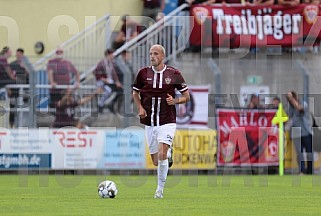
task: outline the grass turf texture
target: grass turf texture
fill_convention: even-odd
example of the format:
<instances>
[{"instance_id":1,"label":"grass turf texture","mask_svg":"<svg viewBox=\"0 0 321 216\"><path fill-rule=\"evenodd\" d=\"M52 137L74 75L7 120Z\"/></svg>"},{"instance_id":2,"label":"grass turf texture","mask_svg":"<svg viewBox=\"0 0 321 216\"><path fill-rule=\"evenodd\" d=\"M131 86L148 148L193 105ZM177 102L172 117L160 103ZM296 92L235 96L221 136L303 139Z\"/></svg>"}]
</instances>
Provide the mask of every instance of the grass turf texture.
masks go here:
<instances>
[{"instance_id":1,"label":"grass turf texture","mask_svg":"<svg viewBox=\"0 0 321 216\"><path fill-rule=\"evenodd\" d=\"M321 176L286 176L282 177L274 176L169 176L163 199L154 199L153 197L156 186L156 176L108 176L107 179L116 182L119 192L115 199L103 199L98 196L97 189L98 183L106 179L104 176L39 175L0 175L0 215L107 215L231 215L321 215L320 199L321 195Z\"/></svg>"}]
</instances>

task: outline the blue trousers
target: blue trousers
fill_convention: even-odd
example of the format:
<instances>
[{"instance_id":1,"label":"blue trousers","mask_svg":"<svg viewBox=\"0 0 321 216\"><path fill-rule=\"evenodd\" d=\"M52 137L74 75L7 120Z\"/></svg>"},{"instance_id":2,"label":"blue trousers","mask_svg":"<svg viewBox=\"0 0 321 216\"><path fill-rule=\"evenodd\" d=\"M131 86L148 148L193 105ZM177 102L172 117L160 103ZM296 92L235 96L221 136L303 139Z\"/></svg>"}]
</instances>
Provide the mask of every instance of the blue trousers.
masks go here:
<instances>
[{"instance_id":1,"label":"blue trousers","mask_svg":"<svg viewBox=\"0 0 321 216\"><path fill-rule=\"evenodd\" d=\"M309 174L313 174L313 158L312 139L312 135L310 134L311 135L300 137L302 138L294 138L293 140L294 144L297 154L297 160L299 169L301 173ZM303 152L304 148L307 155L307 160L305 161L303 154Z\"/></svg>"}]
</instances>

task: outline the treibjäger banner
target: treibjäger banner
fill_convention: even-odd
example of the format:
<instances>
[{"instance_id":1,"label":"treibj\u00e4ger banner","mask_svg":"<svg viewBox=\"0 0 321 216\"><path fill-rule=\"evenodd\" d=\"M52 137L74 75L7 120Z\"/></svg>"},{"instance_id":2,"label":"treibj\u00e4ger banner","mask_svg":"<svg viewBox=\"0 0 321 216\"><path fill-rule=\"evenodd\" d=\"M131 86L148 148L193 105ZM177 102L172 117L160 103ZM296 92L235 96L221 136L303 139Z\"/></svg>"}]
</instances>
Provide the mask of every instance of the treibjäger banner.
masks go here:
<instances>
[{"instance_id":1,"label":"treibj\u00e4ger banner","mask_svg":"<svg viewBox=\"0 0 321 216\"><path fill-rule=\"evenodd\" d=\"M217 121L218 144L217 163L220 166L257 166L278 165L278 128L271 123L273 117L275 116L276 110L264 109L233 109L223 108L221 109L216 109Z\"/></svg>"},{"instance_id":2,"label":"treibj\u00e4ger banner","mask_svg":"<svg viewBox=\"0 0 321 216\"><path fill-rule=\"evenodd\" d=\"M197 5L191 8L191 14L193 17L194 26L192 29L190 40L191 45L199 46L228 47L258 47L270 45L295 46L312 45L321 38L321 26L320 11L320 6L317 4L301 4L295 7L271 6L220 6L216 5L210 6Z\"/></svg>"}]
</instances>

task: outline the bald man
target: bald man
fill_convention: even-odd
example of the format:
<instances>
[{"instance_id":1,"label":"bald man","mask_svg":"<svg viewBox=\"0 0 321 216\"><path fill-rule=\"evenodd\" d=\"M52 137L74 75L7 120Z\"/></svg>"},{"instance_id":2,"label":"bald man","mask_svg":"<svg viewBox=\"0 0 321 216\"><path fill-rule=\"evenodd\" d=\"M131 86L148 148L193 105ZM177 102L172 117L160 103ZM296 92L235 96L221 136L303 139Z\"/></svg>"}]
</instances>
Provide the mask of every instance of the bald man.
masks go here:
<instances>
[{"instance_id":1,"label":"bald man","mask_svg":"<svg viewBox=\"0 0 321 216\"><path fill-rule=\"evenodd\" d=\"M140 122L145 125L145 133L152 161L155 166L157 166L158 181L158 185L155 193L154 198L163 198L163 191L167 176L168 169L172 164L172 144L176 129L176 110L175 105L188 102L190 98L188 87L181 73L178 69L168 66L164 64L165 54L165 50L163 46L157 44L150 47L150 60L151 66L143 68L139 71L133 86L133 98L138 109L138 113L140 118ZM181 93L181 97L175 97L175 90L177 90Z\"/></svg>"}]
</instances>

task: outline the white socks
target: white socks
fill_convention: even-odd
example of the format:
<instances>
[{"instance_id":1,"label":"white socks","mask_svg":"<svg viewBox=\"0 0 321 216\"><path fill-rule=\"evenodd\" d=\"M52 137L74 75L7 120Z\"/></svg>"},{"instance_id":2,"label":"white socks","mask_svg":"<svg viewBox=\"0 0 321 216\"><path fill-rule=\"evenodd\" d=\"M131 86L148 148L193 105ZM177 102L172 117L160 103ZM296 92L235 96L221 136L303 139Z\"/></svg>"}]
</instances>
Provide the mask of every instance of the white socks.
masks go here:
<instances>
[{"instance_id":1,"label":"white socks","mask_svg":"<svg viewBox=\"0 0 321 216\"><path fill-rule=\"evenodd\" d=\"M157 173L158 177L158 182L157 191L163 191L165 184L166 180L169 167L168 166L168 159L164 160L159 160L158 163Z\"/></svg>"}]
</instances>

